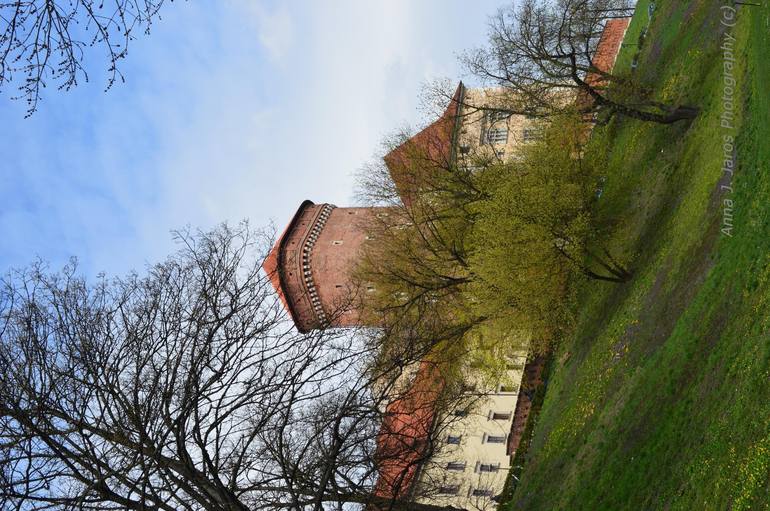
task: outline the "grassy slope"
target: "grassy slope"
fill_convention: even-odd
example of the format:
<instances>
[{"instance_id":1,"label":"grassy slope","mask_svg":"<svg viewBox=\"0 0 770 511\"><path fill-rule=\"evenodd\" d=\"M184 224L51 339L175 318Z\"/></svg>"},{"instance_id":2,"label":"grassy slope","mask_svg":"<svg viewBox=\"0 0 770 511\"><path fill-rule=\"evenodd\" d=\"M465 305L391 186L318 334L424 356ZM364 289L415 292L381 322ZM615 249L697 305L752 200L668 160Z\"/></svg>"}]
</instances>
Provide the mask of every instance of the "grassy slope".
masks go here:
<instances>
[{"instance_id":1,"label":"grassy slope","mask_svg":"<svg viewBox=\"0 0 770 511\"><path fill-rule=\"evenodd\" d=\"M735 191L730 197L717 191L721 173L721 58L718 2L703 0L683 2L660 1L640 58L639 74L656 87L658 98L700 105L703 114L692 124L667 127L620 119L596 134L596 142L606 141L610 148L606 189L598 205L597 218L611 236L610 248L635 270L635 279L625 286L588 282L579 291L580 310L574 337L561 348L521 482L507 509L770 509L770 160L770 76L768 8L743 7L734 34L739 38L738 73L741 116L737 147ZM734 237L720 235L723 198L735 200ZM647 23L646 2L641 2L626 42L636 43L639 26ZM620 67L629 65L628 53L619 60ZM623 52L636 52L630 44Z\"/></svg>"}]
</instances>

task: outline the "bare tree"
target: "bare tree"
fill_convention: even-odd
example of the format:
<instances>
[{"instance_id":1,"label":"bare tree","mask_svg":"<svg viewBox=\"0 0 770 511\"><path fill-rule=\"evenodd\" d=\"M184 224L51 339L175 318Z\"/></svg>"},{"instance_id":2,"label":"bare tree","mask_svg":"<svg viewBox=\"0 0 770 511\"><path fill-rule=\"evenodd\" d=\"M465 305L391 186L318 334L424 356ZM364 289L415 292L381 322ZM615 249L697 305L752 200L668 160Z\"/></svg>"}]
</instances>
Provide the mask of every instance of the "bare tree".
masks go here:
<instances>
[{"instance_id":1,"label":"bare tree","mask_svg":"<svg viewBox=\"0 0 770 511\"><path fill-rule=\"evenodd\" d=\"M588 114L604 111L610 115L619 114L641 120L662 123L670 123L695 117L699 109L689 106L668 105L652 100L651 91L630 76L612 72L607 62L615 58L599 45L607 20L632 13L625 0L524 0L501 10L491 19L488 47L473 51L465 55L463 62L473 75L504 88L507 93L499 96L501 104L491 105L494 109L535 116L544 116L576 110Z\"/></svg>"},{"instance_id":2,"label":"bare tree","mask_svg":"<svg viewBox=\"0 0 770 511\"><path fill-rule=\"evenodd\" d=\"M402 373L417 359L394 357L400 364L372 364L380 347L338 329L300 334L293 328L260 266L271 240L264 232L224 226L207 233L179 233L180 251L144 275L86 284L73 263L57 274L48 272L43 264L10 274L1 282L0 299L0 504L3 509L113 509L162 510L346 509L371 505L381 509L436 510L441 506L411 504L412 492L377 492L378 477L386 464L405 468L429 461L442 430L439 410L452 402L449 386L433 386L432 398L421 401L429 420L421 436L394 443L401 448L383 450L383 426L404 414L404 399L414 386L404 385ZM409 436L407 430L395 428L391 433Z\"/></svg>"},{"instance_id":3,"label":"bare tree","mask_svg":"<svg viewBox=\"0 0 770 511\"><path fill-rule=\"evenodd\" d=\"M434 151L430 148L444 144L428 132L421 132L419 142L407 132L402 132L385 141L388 164L381 158L365 167L358 175L358 200L365 204L383 207L382 213L367 219L364 228L368 235L355 276L360 286L371 285L370 291L363 294L364 313L373 315L369 323L379 325L384 345L391 343L427 351L438 344L452 345L484 319L472 315L465 305L465 291L473 278L468 264L469 248L466 242L475 216L473 205L484 197L484 192L477 188L474 173L457 162L452 151ZM457 314L465 308L468 314ZM399 180L393 176L406 176Z\"/></svg>"},{"instance_id":4,"label":"bare tree","mask_svg":"<svg viewBox=\"0 0 770 511\"><path fill-rule=\"evenodd\" d=\"M79 80L88 80L88 73L84 64L88 54L96 50L105 52L108 63L107 90L118 80L124 80L118 66L120 60L126 57L129 43L139 31L148 33L153 22L159 18L159 11L166 0L0 0L0 90L18 82L19 97L27 101L27 117L35 112L41 97L41 89L53 83L60 89L68 90L78 84Z\"/></svg>"}]
</instances>

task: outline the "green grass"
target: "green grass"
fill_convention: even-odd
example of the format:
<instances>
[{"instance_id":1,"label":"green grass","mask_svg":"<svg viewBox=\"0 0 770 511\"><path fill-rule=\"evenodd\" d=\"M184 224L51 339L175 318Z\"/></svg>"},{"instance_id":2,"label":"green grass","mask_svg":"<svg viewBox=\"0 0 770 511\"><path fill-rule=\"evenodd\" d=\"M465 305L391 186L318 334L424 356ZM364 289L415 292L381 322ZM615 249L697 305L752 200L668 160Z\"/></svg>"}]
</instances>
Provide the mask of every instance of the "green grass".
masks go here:
<instances>
[{"instance_id":1,"label":"green grass","mask_svg":"<svg viewBox=\"0 0 770 511\"><path fill-rule=\"evenodd\" d=\"M578 285L575 334L559 348L549 388L536 426L521 481L506 509L720 509L770 509L770 173L770 77L768 7L742 7L733 34L739 39L736 68L739 117L736 121L737 166L731 194L720 193L723 128L718 125L722 106L722 64L718 1L669 2L659 2L640 56L637 77L655 88L659 100L699 105L702 114L694 122L667 126L617 119L595 134L593 143L609 146L606 187L595 214L613 252L634 270L634 279L624 286L585 281ZM733 237L721 234L724 199L734 200ZM647 2L641 2L629 33L636 34L647 23ZM617 64L628 67L636 46L625 46Z\"/></svg>"}]
</instances>

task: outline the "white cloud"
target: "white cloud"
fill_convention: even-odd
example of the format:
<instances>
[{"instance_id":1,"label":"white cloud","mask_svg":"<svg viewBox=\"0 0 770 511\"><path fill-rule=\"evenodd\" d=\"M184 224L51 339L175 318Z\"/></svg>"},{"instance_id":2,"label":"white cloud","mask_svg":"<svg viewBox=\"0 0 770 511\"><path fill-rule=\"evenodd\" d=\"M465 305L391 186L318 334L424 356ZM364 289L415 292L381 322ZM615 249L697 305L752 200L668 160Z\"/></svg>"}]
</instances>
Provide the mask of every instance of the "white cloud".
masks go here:
<instances>
[{"instance_id":1,"label":"white cloud","mask_svg":"<svg viewBox=\"0 0 770 511\"><path fill-rule=\"evenodd\" d=\"M295 38L295 22L286 4L279 4L271 6L264 2L249 0L231 0L230 5L237 10L241 10L244 14L241 19L253 26L258 40L271 60L276 63L283 63L285 58L291 49Z\"/></svg>"},{"instance_id":2,"label":"white cloud","mask_svg":"<svg viewBox=\"0 0 770 511\"><path fill-rule=\"evenodd\" d=\"M85 88L69 95L53 93L43 106L51 115L42 113L21 129L8 125L9 133L19 132L25 147L17 155L9 154L7 164L20 174L10 186L25 186L30 199L0 219L1 234L11 235L16 251L58 258L62 251L86 256L90 271L122 272L159 259L172 248L168 230L189 224L204 227L249 217L256 226L274 219L281 229L303 199L349 205L353 184L352 173L370 158L384 135L406 122L419 123L418 96L422 82L436 76L458 76L454 52L482 41L485 18L495 7L480 5L469 10L466 2L393 0L378 2L343 1L274 3L234 0L219 3L173 3L149 37L136 40L125 69L128 83L116 86L107 96ZM44 233L26 240L24 232Z\"/></svg>"}]
</instances>

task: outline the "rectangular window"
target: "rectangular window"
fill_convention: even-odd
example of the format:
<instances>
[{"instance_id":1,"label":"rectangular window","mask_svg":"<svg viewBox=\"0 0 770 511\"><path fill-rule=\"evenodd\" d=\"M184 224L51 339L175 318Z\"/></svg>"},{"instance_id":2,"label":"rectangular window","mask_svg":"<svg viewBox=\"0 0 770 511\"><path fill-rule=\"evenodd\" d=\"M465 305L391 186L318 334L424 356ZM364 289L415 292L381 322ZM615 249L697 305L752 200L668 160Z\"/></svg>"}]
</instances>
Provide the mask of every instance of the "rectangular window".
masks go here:
<instances>
[{"instance_id":1,"label":"rectangular window","mask_svg":"<svg viewBox=\"0 0 770 511\"><path fill-rule=\"evenodd\" d=\"M505 436L501 436L487 435L486 438L486 443L491 443L500 444L505 443L506 439L506 437Z\"/></svg>"},{"instance_id":2,"label":"rectangular window","mask_svg":"<svg viewBox=\"0 0 770 511\"><path fill-rule=\"evenodd\" d=\"M447 443L449 444L458 445L461 443L461 435L449 435L447 439Z\"/></svg>"},{"instance_id":3,"label":"rectangular window","mask_svg":"<svg viewBox=\"0 0 770 511\"><path fill-rule=\"evenodd\" d=\"M332 245L342 245L343 243L343 241L341 240L334 240L333 242L332 240Z\"/></svg>"},{"instance_id":4,"label":"rectangular window","mask_svg":"<svg viewBox=\"0 0 770 511\"><path fill-rule=\"evenodd\" d=\"M522 133L522 137L524 142L529 142L537 140L541 138L542 133L542 129L538 128L524 128Z\"/></svg>"},{"instance_id":5,"label":"rectangular window","mask_svg":"<svg viewBox=\"0 0 770 511\"><path fill-rule=\"evenodd\" d=\"M464 462L451 462L447 463L446 468L447 470L454 471L464 471L466 467L466 462L462 461Z\"/></svg>"},{"instance_id":6,"label":"rectangular window","mask_svg":"<svg viewBox=\"0 0 770 511\"><path fill-rule=\"evenodd\" d=\"M512 415L510 412L493 412L491 416L491 420L510 420L510 419Z\"/></svg>"},{"instance_id":7,"label":"rectangular window","mask_svg":"<svg viewBox=\"0 0 770 511\"><path fill-rule=\"evenodd\" d=\"M494 111L488 112L488 116L490 123L507 120L511 115L509 112L503 111Z\"/></svg>"},{"instance_id":8,"label":"rectangular window","mask_svg":"<svg viewBox=\"0 0 770 511\"><path fill-rule=\"evenodd\" d=\"M489 473L498 472L500 468L500 463L493 464L489 463L483 463L478 465L478 472L484 472Z\"/></svg>"},{"instance_id":9,"label":"rectangular window","mask_svg":"<svg viewBox=\"0 0 770 511\"><path fill-rule=\"evenodd\" d=\"M458 409L453 412L453 415L457 417L464 417L468 415L468 411L466 410Z\"/></svg>"},{"instance_id":10,"label":"rectangular window","mask_svg":"<svg viewBox=\"0 0 770 511\"><path fill-rule=\"evenodd\" d=\"M438 492L439 494L448 495L457 495L459 491L459 485L446 485L448 486L443 486L439 487Z\"/></svg>"},{"instance_id":11,"label":"rectangular window","mask_svg":"<svg viewBox=\"0 0 770 511\"><path fill-rule=\"evenodd\" d=\"M487 131L486 138L487 143L492 144L502 143L506 143L508 138L508 128L492 128Z\"/></svg>"},{"instance_id":12,"label":"rectangular window","mask_svg":"<svg viewBox=\"0 0 770 511\"><path fill-rule=\"evenodd\" d=\"M477 488L472 491L472 496L479 497L491 497L493 493L490 489Z\"/></svg>"}]
</instances>

